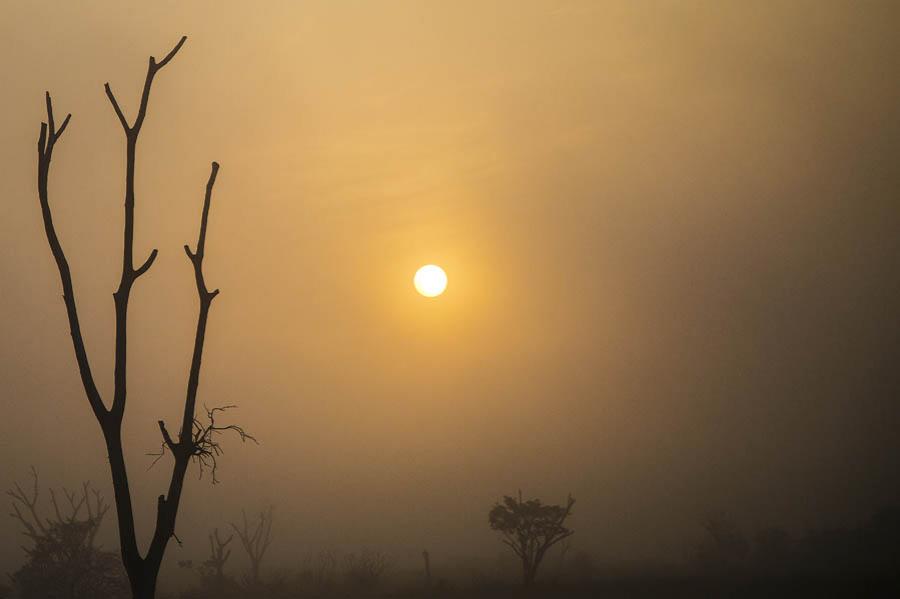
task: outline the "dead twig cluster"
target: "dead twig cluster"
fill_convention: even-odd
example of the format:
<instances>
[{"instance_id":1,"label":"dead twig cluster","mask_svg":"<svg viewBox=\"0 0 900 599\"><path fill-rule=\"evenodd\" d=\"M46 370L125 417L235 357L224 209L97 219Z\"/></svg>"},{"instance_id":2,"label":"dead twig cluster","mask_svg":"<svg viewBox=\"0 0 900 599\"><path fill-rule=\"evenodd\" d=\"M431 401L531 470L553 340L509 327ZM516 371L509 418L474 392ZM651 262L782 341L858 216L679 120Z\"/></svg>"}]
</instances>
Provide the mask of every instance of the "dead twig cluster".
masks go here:
<instances>
[{"instance_id":1,"label":"dead twig cluster","mask_svg":"<svg viewBox=\"0 0 900 599\"><path fill-rule=\"evenodd\" d=\"M218 463L216 459L225 452L218 439L219 436L230 431L238 435L242 442L252 441L258 445L258 440L241 426L235 424L221 425L216 424L216 414L237 408L236 404L211 408L204 407L207 417L207 422L202 422L195 417L192 424L192 432L188 451L191 459L199 466L199 478L209 471L213 485L219 482L216 476ZM172 439L161 420L159 424L164 439L158 451L146 454L155 458L150 465L151 469L165 454L167 448L171 450L178 446Z\"/></svg>"}]
</instances>

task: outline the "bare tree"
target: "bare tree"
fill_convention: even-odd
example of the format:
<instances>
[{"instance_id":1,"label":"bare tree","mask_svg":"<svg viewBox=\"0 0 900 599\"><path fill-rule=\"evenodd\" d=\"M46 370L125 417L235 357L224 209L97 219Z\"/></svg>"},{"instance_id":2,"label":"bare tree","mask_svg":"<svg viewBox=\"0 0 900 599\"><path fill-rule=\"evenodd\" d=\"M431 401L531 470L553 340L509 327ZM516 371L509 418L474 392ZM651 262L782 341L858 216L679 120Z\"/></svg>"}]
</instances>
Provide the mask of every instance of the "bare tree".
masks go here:
<instances>
[{"instance_id":1,"label":"bare tree","mask_svg":"<svg viewBox=\"0 0 900 599\"><path fill-rule=\"evenodd\" d=\"M208 536L210 556L195 569L194 560L179 560L178 564L180 568L191 570L199 576L200 586L197 590L198 596L207 596L211 593L218 597L231 592L235 587L232 579L225 574L224 568L233 551L228 546L234 538L232 534L223 540L219 533L219 529L215 528ZM186 593L185 597L196 596L192 593Z\"/></svg>"},{"instance_id":2,"label":"bare tree","mask_svg":"<svg viewBox=\"0 0 900 599\"><path fill-rule=\"evenodd\" d=\"M84 482L80 493L63 488L62 491L68 503L68 510L61 508L53 488L49 489L51 504L55 518L42 517L39 513L39 500L40 494L38 473L33 466L31 472L33 482L31 492L26 492L16 481L13 488L7 491L7 495L12 498L11 507L13 511L10 515L20 522L24 530L23 534L35 543L48 537L51 527L68 525L80 529L78 544L93 548L96 535L109 508L99 491L91 488L90 482ZM82 508L85 514L82 518Z\"/></svg>"},{"instance_id":3,"label":"bare tree","mask_svg":"<svg viewBox=\"0 0 900 599\"><path fill-rule=\"evenodd\" d=\"M31 542L22 547L28 557L26 563L10 577L21 597L72 599L87 596L122 597L127 593L128 583L121 564L114 554L100 549L96 544L96 535L109 508L99 491L92 489L89 482L83 483L80 492L61 489L66 502L59 501L53 488L49 489L51 512L49 516L41 513L39 480L36 470L32 468L33 485L29 491L17 483L6 493L11 499L11 516L21 524L23 534Z\"/></svg>"},{"instance_id":4,"label":"bare tree","mask_svg":"<svg viewBox=\"0 0 900 599\"><path fill-rule=\"evenodd\" d=\"M271 534L273 519L273 509L271 505L267 510L259 512L258 518L254 520L252 525L248 520L246 511L242 510L242 525L240 529L235 523L230 524L238 536L242 546L247 554L250 562L250 570L247 580L248 585L255 586L261 583L260 570L261 564L271 541Z\"/></svg>"},{"instance_id":5,"label":"bare tree","mask_svg":"<svg viewBox=\"0 0 900 599\"><path fill-rule=\"evenodd\" d=\"M522 562L523 568L523 581L526 586L531 585L535 578L538 568L546 553L552 546L574 534L573 530L565 527L565 521L571 513L575 500L569 496L565 507L557 505L545 505L536 499L524 501L519 491L518 499L505 496L502 503L496 503L489 513L489 522L492 529L502 533L501 541L512 549Z\"/></svg>"},{"instance_id":6,"label":"bare tree","mask_svg":"<svg viewBox=\"0 0 900 599\"><path fill-rule=\"evenodd\" d=\"M224 571L224 567L231 555L232 550L227 548L233 539L233 535L229 535L224 541L220 538L218 527L209 535L210 557L202 564L211 581L216 590L220 590L224 588L226 579Z\"/></svg>"},{"instance_id":7,"label":"bare tree","mask_svg":"<svg viewBox=\"0 0 900 599\"><path fill-rule=\"evenodd\" d=\"M113 484L122 559L135 599L150 599L154 597L159 570L169 540L174 534L185 474L191 460L199 461L201 469L207 466L209 454L218 455L218 446L211 434L196 434L195 409L203 348L210 307L219 290L208 291L202 269L211 197L219 165L213 161L206 189L196 249L184 248L193 268L199 302L199 313L180 430L177 440L172 438L161 419L158 423L165 447L173 455L174 462L167 493L158 496L156 522L149 548L143 555L139 549L135 531L135 521L122 441L122 427L127 395L127 318L129 299L134 283L152 267L158 252L155 248L140 265L135 267L133 252L135 197L135 161L138 138L146 117L151 88L157 73L171 61L187 39L183 37L161 61L150 57L137 115L130 125L108 83L104 86L106 94L124 130L126 141L126 161L122 271L118 289L114 292L115 327L114 392L111 406L107 407L95 383L82 335L69 265L54 226L49 200L48 181L53 150L69 123L71 114L56 128L50 94L46 94L47 122L41 125L38 147L38 192L47 239L59 271L75 355L85 393L105 439ZM235 428L243 440L246 436L240 428Z\"/></svg>"}]
</instances>

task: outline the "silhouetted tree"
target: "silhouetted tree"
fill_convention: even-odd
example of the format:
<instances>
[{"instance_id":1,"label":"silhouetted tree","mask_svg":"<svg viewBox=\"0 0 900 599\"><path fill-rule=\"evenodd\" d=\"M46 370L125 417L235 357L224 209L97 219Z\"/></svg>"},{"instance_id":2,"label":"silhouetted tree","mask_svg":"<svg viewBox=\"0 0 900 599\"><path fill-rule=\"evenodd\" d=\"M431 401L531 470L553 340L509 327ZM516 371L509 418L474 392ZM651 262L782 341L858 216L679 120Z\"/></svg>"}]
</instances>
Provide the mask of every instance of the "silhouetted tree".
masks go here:
<instances>
[{"instance_id":1,"label":"silhouetted tree","mask_svg":"<svg viewBox=\"0 0 900 599\"><path fill-rule=\"evenodd\" d=\"M6 493L11 497L12 516L20 522L24 535L31 541L30 546L24 548L28 558L25 564L11 576L19 596L25 599L75 599L101 597L112 599L128 596L128 583L120 561L114 553L102 550L95 545L95 538L109 506L105 503L101 494L84 482L80 493L63 489L65 503L58 501L54 489L50 489L51 516L41 515L39 503L39 486L37 472L32 468L33 486L30 492L25 491L18 483Z\"/></svg>"},{"instance_id":2,"label":"silhouetted tree","mask_svg":"<svg viewBox=\"0 0 900 599\"><path fill-rule=\"evenodd\" d=\"M48 181L53 150L69 123L71 114L56 128L50 94L46 94L47 122L41 125L38 147L38 193L47 240L59 271L75 355L85 393L105 439L113 484L122 561L135 599L150 599L154 597L159 569L169 540L174 534L185 474L191 459L198 461L201 469L214 466L219 447L214 435L216 431L200 424L195 418L195 408L204 341L210 307L219 290L209 291L205 284L202 267L212 191L219 165L213 162L207 185L196 249L184 248L193 268L199 300L199 313L180 430L176 440L172 438L161 419L158 423L165 449L173 455L174 462L167 493L158 496L156 522L151 542L145 554L139 550L135 530L135 521L122 441L122 424L126 406L127 388L127 318L129 299L134 283L151 268L158 253L155 248L139 266L135 267L133 253L135 198L135 161L138 138L146 116L152 83L159 71L169 63L188 38L183 37L161 61L150 57L138 111L133 123L129 124L108 83L104 86L106 94L124 130L126 142L123 255L121 276L118 288L113 295L115 308L115 341L114 386L112 404L107 408L95 383L81 331L69 266L55 229L49 204ZM237 431L243 440L246 434L238 427L225 427Z\"/></svg>"},{"instance_id":3,"label":"silhouetted tree","mask_svg":"<svg viewBox=\"0 0 900 599\"><path fill-rule=\"evenodd\" d=\"M204 597L213 597L220 598L234 596L239 592L239 587L232 578L225 574L224 567L233 552L228 547L234 536L230 535L224 540L220 537L218 528L208 535L210 556L196 568L193 560L182 560L178 562L179 567L192 571L199 576L199 587L187 590L181 594L184 599L192 599Z\"/></svg>"},{"instance_id":4,"label":"silhouetted tree","mask_svg":"<svg viewBox=\"0 0 900 599\"><path fill-rule=\"evenodd\" d=\"M232 522L231 526L235 531L250 561L250 571L246 579L248 586L258 586L261 582L260 572L261 564L270 545L273 519L273 507L271 506L266 510L260 512L258 517L251 525L247 518L246 511L242 510L242 524L240 528Z\"/></svg>"},{"instance_id":5,"label":"silhouetted tree","mask_svg":"<svg viewBox=\"0 0 900 599\"><path fill-rule=\"evenodd\" d=\"M523 501L520 492L517 499L505 495L503 501L494 505L489 514L490 527L502 534L501 541L512 549L522 562L523 574L523 582L527 587L533 583L539 566L549 549L557 543L571 536L575 532L565 526L565 521L569 516L575 501L570 494L565 507L558 505L545 505L538 499Z\"/></svg>"},{"instance_id":6,"label":"silhouetted tree","mask_svg":"<svg viewBox=\"0 0 900 599\"><path fill-rule=\"evenodd\" d=\"M227 548L233 539L233 535L229 535L224 541L220 538L218 527L208 536L210 547L210 557L204 562L202 566L204 570L203 574L209 578L212 586L216 589L220 590L226 585L226 577L224 571L224 567L231 555L232 550Z\"/></svg>"}]
</instances>

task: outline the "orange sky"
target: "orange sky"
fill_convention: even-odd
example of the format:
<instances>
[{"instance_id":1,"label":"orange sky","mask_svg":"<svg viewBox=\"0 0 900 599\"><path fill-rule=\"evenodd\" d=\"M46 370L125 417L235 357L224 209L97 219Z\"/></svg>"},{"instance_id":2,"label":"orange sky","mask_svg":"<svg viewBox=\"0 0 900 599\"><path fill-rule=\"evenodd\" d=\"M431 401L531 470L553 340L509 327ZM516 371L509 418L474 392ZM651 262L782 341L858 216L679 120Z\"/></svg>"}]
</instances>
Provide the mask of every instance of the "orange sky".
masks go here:
<instances>
[{"instance_id":1,"label":"orange sky","mask_svg":"<svg viewBox=\"0 0 900 599\"><path fill-rule=\"evenodd\" d=\"M25 478L34 463L48 482L107 481L101 438L79 385L56 273L42 230L35 188L35 145L46 88L73 119L54 156L50 200L72 268L89 351L102 390L112 387L112 300L120 263L124 138L101 87L109 81L127 114L134 114L148 54L164 54L183 33L190 40L156 81L138 152L136 256L159 247L159 260L133 291L130 315L130 404L125 426L137 508L149 516L166 469L145 473L146 453L159 445L156 419L174 420L183 397L196 310L191 271L180 246L194 239L210 160L222 163L213 203L205 268L209 287L223 290L212 310L199 398L210 405L237 403L239 420L262 441L258 448L228 444L217 488L190 480L181 522L194 524L197 538L244 507L277 503L284 535L312 548L328 543L381 544L403 550L494 551L485 516L492 501L519 488L550 499L576 494L578 541L606 556L677 556L707 509L727 509L752 522L810 524L824 518L853 518L896 496L884 477L896 469L896 371L898 221L900 102L896 5L888 2L319 2L6 3L0 23L0 240L0 409L4 415L0 487ZM416 268L431 261L447 269L451 287L438 301L418 297L410 282ZM8 538L14 523L0 521L0 538Z\"/></svg>"}]
</instances>

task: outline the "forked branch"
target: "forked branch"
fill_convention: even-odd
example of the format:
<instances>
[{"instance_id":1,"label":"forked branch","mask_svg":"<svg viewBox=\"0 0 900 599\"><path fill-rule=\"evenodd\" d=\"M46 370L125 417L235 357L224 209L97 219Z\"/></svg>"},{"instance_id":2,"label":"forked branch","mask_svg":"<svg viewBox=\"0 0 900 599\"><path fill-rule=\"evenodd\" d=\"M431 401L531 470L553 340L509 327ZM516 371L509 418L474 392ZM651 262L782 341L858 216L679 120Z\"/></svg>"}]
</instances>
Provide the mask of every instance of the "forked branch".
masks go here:
<instances>
[{"instance_id":1,"label":"forked branch","mask_svg":"<svg viewBox=\"0 0 900 599\"><path fill-rule=\"evenodd\" d=\"M129 125L127 120L108 82L104 84L106 94L123 128L128 136L136 136L139 132L145 118L149 97L151 87L156 73L166 65L175 55L180 49L187 39L184 35L171 51L167 54L163 60L158 63L152 55L149 59L148 68L142 93L139 109L133 125Z\"/></svg>"},{"instance_id":2,"label":"forked branch","mask_svg":"<svg viewBox=\"0 0 900 599\"><path fill-rule=\"evenodd\" d=\"M203 423L195 417L196 401L208 315L212 300L218 295L219 289L209 291L206 285L203 270L203 262L212 194L220 164L212 162L204 198L197 243L194 252L186 243L184 250L193 267L199 302L198 321L181 427L177 441L172 438L163 420L158 422L163 441L159 451L149 454L155 457L150 468L164 456L167 448L178 461L194 460L199 466L201 478L205 471L211 472L212 482L216 484L217 459L223 452L217 436L228 431L236 433L243 441L258 441L240 426L235 424L222 426L216 423L216 415L237 406L231 405L206 409L207 422Z\"/></svg>"},{"instance_id":3,"label":"forked branch","mask_svg":"<svg viewBox=\"0 0 900 599\"><path fill-rule=\"evenodd\" d=\"M211 303L219 291L208 292L203 273L203 263L208 222L212 193L219 167L218 162L212 162L210 173L206 188L196 249L193 253L188 245L184 246L185 251L193 267L200 306L191 365L190 370L180 436L182 444L190 444L195 414L196 400L208 315Z\"/></svg>"},{"instance_id":4,"label":"forked branch","mask_svg":"<svg viewBox=\"0 0 900 599\"><path fill-rule=\"evenodd\" d=\"M212 162L210 175L207 184L196 250L192 252L188 244L183 245L185 252L192 263L194 268L198 292L201 301L211 301L219 292L218 288L210 293L206 286L202 269L202 263L205 251L205 245L208 221L212 192L220 165L216 162Z\"/></svg>"}]
</instances>

